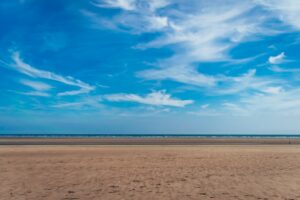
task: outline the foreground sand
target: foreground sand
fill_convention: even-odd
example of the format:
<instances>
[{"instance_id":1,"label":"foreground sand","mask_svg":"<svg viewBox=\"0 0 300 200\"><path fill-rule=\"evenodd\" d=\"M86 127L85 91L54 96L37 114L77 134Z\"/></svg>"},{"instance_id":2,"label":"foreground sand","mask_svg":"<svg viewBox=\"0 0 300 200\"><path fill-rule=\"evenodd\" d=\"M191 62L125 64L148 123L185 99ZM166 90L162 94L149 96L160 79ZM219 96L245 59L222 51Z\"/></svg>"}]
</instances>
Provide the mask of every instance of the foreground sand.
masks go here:
<instances>
[{"instance_id":1,"label":"foreground sand","mask_svg":"<svg viewBox=\"0 0 300 200\"><path fill-rule=\"evenodd\" d=\"M109 200L120 199L136 200L145 199L218 199L222 200L231 199L300 199L300 146L294 145L239 145L234 146L216 145L202 146L0 146L0 200L27 199L31 200L40 199L81 199L85 200L96 199L105 199Z\"/></svg>"}]
</instances>

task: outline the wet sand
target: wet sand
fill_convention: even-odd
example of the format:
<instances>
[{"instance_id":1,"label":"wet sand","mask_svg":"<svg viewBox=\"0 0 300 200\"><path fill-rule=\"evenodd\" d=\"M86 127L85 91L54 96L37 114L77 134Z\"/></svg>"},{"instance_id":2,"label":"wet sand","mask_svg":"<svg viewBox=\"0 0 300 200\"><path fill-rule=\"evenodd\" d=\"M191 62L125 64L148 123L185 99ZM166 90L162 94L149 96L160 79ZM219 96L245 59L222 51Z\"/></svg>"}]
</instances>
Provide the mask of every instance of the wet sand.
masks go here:
<instances>
[{"instance_id":1,"label":"wet sand","mask_svg":"<svg viewBox=\"0 0 300 200\"><path fill-rule=\"evenodd\" d=\"M300 138L243 138L239 137L219 138L208 138L182 137L178 138L174 137L168 137L162 138L158 137L140 138L132 138L128 137L120 138L121 137L115 138L65 138L0 138L0 145L247 145L268 145L274 144L279 145L296 144L300 144Z\"/></svg>"},{"instance_id":2,"label":"wet sand","mask_svg":"<svg viewBox=\"0 0 300 200\"><path fill-rule=\"evenodd\" d=\"M216 199L224 200L235 199L290 199L300 199L300 145L255 145L250 145L135 145L89 145L85 146L79 145L40 145L12 146L8 145L0 146L0 200L49 199L53 200L66 199L107 199L111 200L118 199L138 200L145 199Z\"/></svg>"}]
</instances>

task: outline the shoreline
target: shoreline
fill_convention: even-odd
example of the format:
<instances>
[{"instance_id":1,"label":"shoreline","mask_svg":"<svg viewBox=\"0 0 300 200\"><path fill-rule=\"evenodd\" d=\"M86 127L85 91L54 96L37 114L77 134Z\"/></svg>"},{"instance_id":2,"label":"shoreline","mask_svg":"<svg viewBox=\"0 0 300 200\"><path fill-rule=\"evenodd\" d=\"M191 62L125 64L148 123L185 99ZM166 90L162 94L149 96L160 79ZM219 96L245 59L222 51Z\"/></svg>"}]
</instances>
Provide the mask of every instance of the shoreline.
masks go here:
<instances>
[{"instance_id":1,"label":"shoreline","mask_svg":"<svg viewBox=\"0 0 300 200\"><path fill-rule=\"evenodd\" d=\"M36 138L30 137L26 138L4 137L0 137L0 146L13 145L300 145L300 138L238 138L240 137L232 138L234 137L226 138L205 138L179 137L181 138L172 137L164 138L166 137L158 138L117 138L113 137L109 138L108 137L98 138L60 138Z\"/></svg>"}]
</instances>

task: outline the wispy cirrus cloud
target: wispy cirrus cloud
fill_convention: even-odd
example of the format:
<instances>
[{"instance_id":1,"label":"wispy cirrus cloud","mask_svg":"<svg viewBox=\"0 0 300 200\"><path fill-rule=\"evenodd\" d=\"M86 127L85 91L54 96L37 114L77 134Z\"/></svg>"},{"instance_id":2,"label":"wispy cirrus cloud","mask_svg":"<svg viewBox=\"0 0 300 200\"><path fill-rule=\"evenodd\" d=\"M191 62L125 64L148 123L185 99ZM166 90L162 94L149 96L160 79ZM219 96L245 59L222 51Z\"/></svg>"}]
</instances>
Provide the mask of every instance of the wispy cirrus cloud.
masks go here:
<instances>
[{"instance_id":1,"label":"wispy cirrus cloud","mask_svg":"<svg viewBox=\"0 0 300 200\"><path fill-rule=\"evenodd\" d=\"M164 106L181 107L185 107L185 106L193 103L195 101L191 100L184 100L178 99L171 97L171 95L166 93L165 91L156 91L148 94L144 96L136 95L138 94L128 94L124 93L118 94L105 95L104 98L105 99L109 101L116 102L134 102L138 103L143 104L158 106Z\"/></svg>"},{"instance_id":2,"label":"wispy cirrus cloud","mask_svg":"<svg viewBox=\"0 0 300 200\"><path fill-rule=\"evenodd\" d=\"M269 88L272 88L281 86L284 82L283 80L274 78L272 77L262 77L256 76L256 69L252 69L248 71L248 72L238 76L221 76L219 79L219 84L217 87L213 88L212 94L223 95L227 95L231 94L238 95L244 94L246 92L265 92L269 90Z\"/></svg>"},{"instance_id":3,"label":"wispy cirrus cloud","mask_svg":"<svg viewBox=\"0 0 300 200\"><path fill-rule=\"evenodd\" d=\"M298 87L300 79L299 61L297 54L299 49L300 17L299 0L192 0L188 1L176 0L92 0L75 3L71 1L42 1L37 4L26 4L14 3L10 0L2 0L0 4L0 14L3 18L3 26L0 31L1 39L1 53L6 62L0 61L1 68L0 95L0 107L8 110L1 113L4 119L7 113L12 116L12 121L19 117L17 127L24 119L29 124L35 124L40 131L40 119L48 124L44 130L53 128L91 130L114 131L116 126L122 132L154 130L158 132L170 131L178 133L192 130L196 133L212 130L216 132L232 132L237 127L241 127L238 133L255 131L259 125L270 132L294 129L298 133L299 127L297 119L300 115L300 93ZM58 62L61 67L49 70L16 53L12 58L12 62L8 62L7 49L14 49L14 46L21 47L30 58L38 59L50 66L55 66ZM65 65L74 65L75 72L67 76L68 70ZM16 93L28 96L13 98ZM6 68L13 69L22 75L13 73ZM52 120L58 121L58 126L53 126ZM51 97L46 99L35 98L36 96ZM22 88L21 92L15 92L15 88ZM23 86L15 85L17 79ZM200 117L188 116L187 112ZM16 113L29 112L23 116ZM103 83L109 87L96 84ZM171 92L160 91L164 89ZM140 120L142 115L145 119Z\"/></svg>"},{"instance_id":4,"label":"wispy cirrus cloud","mask_svg":"<svg viewBox=\"0 0 300 200\"><path fill-rule=\"evenodd\" d=\"M298 8L295 1L289 0L285 8L282 1L250 1L233 1L231 0L210 2L206 1L193 1L183 3L179 1L171 1L158 7L158 9L149 9L149 6L141 7L141 1L132 1L132 9L126 9L118 8L123 11L112 19L112 23L120 29L125 29L134 34L138 33L159 32L158 36L149 41L137 44L135 47L142 50L153 48L159 48L166 47L173 50L173 55L169 57L158 60L153 64L156 67L136 72L137 77L147 80L169 80L192 86L200 87L204 95L214 95L218 96L233 95L236 97L236 102L221 103L221 109L223 113L232 112L245 114L249 114L258 107L255 102L246 102L244 96L251 96L261 95L267 100L269 96L275 96L279 98L284 94L289 93L283 85L286 84L286 80L282 80L271 76L259 76L255 67L246 69L247 71L240 75L228 75L223 74L217 70L212 74L206 74L201 72L207 62L223 62L240 64L237 58L232 57L231 50L240 44L246 42L259 40L267 36L272 36L291 31L290 29L281 29L286 24L278 24L278 26L274 26L274 20L280 19L285 23L297 27L297 23L290 21L292 16L298 15L295 10L291 11L292 5ZM268 62L273 65L281 63L285 61L285 54L283 51L281 54L269 57ZM147 27L152 27L150 21L155 21L153 17L159 17L163 23L155 28L144 28ZM201 110L201 115L209 114L213 115L217 115L218 111L212 108L207 110ZM116 100L129 100L130 96L115 96ZM139 96L133 96L132 99L139 99ZM284 13L290 11L294 13L292 14ZM255 55L251 60L258 58ZM172 5L176 4L176 10ZM288 71L280 69L281 72ZM276 107L275 102L272 106ZM279 15L284 14L283 17Z\"/></svg>"},{"instance_id":5,"label":"wispy cirrus cloud","mask_svg":"<svg viewBox=\"0 0 300 200\"><path fill-rule=\"evenodd\" d=\"M48 97L51 95L47 92L53 87L50 85L42 82L36 81L26 80L22 79L21 81L20 79L20 83L33 89L33 91L27 92L21 92L21 94L32 96L39 96L44 97Z\"/></svg>"},{"instance_id":6,"label":"wispy cirrus cloud","mask_svg":"<svg viewBox=\"0 0 300 200\"><path fill-rule=\"evenodd\" d=\"M260 77L256 76L256 69L251 69L247 72L243 74L234 76L227 76L220 74L212 76L202 75L204 74L199 73L194 69L189 71L185 68L182 69L174 67L175 68L168 68L164 70L150 70L144 71L139 73L138 76L150 80L159 80L168 79L176 81L182 83L190 85L204 87L203 92L208 95L220 96L227 95L239 95L250 90L250 91L263 92L269 91L269 88L273 88L282 85L283 80L277 79L270 77Z\"/></svg>"},{"instance_id":7,"label":"wispy cirrus cloud","mask_svg":"<svg viewBox=\"0 0 300 200\"><path fill-rule=\"evenodd\" d=\"M264 89L262 89L262 91L268 94L278 94L282 92L283 92L283 87L279 86L275 86L277 87L268 87Z\"/></svg>"},{"instance_id":8,"label":"wispy cirrus cloud","mask_svg":"<svg viewBox=\"0 0 300 200\"><path fill-rule=\"evenodd\" d=\"M102 99L100 96L88 96L86 97L79 99L81 100L74 101L74 100L70 102L71 101L63 102L58 102L50 106L54 108L72 109L81 109L85 107L86 108L96 108L100 109L104 107L99 103L103 100Z\"/></svg>"},{"instance_id":9,"label":"wispy cirrus cloud","mask_svg":"<svg viewBox=\"0 0 300 200\"><path fill-rule=\"evenodd\" d=\"M19 92L17 93L29 96L33 96L44 97L50 97L50 94L46 92L38 91L31 91L29 92Z\"/></svg>"},{"instance_id":10,"label":"wispy cirrus cloud","mask_svg":"<svg viewBox=\"0 0 300 200\"><path fill-rule=\"evenodd\" d=\"M256 40L264 36L276 35L282 32L279 28L270 27L266 25L272 17L256 12L257 6L262 4L251 1L240 1L238 2L230 0L209 2L205 1L192 1L187 3L183 3L179 1L159 1L158 6L152 6L154 1L147 2L136 0L130 2L132 9L128 9L118 6L123 11L110 19L115 27L134 33L160 32L158 36L147 42L137 44L135 48L145 49L167 47L173 50L173 55L169 57L157 61L154 68L137 72L138 77L148 80L170 80L181 83L200 87L218 89L219 84L233 85L232 91L238 87L231 83L236 82L230 77L220 77L220 73L208 75L198 70L204 66L203 62L235 62L236 59L231 57L230 52L233 48L242 43L247 41ZM113 2L118 3L119 1L110 0L102 2L110 4ZM152 29L151 23L155 24L155 21L160 23ZM242 87L247 88L247 86Z\"/></svg>"},{"instance_id":11,"label":"wispy cirrus cloud","mask_svg":"<svg viewBox=\"0 0 300 200\"><path fill-rule=\"evenodd\" d=\"M263 7L271 12L270 14L272 15L286 24L292 26L293 28L300 29L300 2L297 0L284 0L286 1L278 0L255 0L255 2L263 6Z\"/></svg>"},{"instance_id":12,"label":"wispy cirrus cloud","mask_svg":"<svg viewBox=\"0 0 300 200\"><path fill-rule=\"evenodd\" d=\"M300 69L298 68L284 68L277 66L271 66L269 69L274 72L283 73L299 73L300 71Z\"/></svg>"},{"instance_id":13,"label":"wispy cirrus cloud","mask_svg":"<svg viewBox=\"0 0 300 200\"><path fill-rule=\"evenodd\" d=\"M136 6L135 7L136 0L107 0L103 1L92 1L93 5L98 6L96 7L113 8L117 8L127 10L135 10Z\"/></svg>"},{"instance_id":14,"label":"wispy cirrus cloud","mask_svg":"<svg viewBox=\"0 0 300 200\"><path fill-rule=\"evenodd\" d=\"M237 102L233 102L231 107L226 108L233 113L238 114L245 114L249 115L254 114L270 114L270 113L282 115L299 115L300 103L300 92L298 88L292 88L288 90L285 90L281 88L275 88L267 93L258 93L250 95L246 95Z\"/></svg>"},{"instance_id":15,"label":"wispy cirrus cloud","mask_svg":"<svg viewBox=\"0 0 300 200\"><path fill-rule=\"evenodd\" d=\"M90 91L94 90L94 87L82 81L69 76L63 76L49 71L43 70L38 69L26 63L20 58L20 54L19 52L15 52L12 57L12 58L14 62L11 66L12 67L17 71L31 77L45 79L59 82L67 85L79 87L81 89L74 91L70 91L59 93L57 94L60 96L72 95L76 95L85 93L89 93ZM31 86L34 86L32 83L31 82ZM36 84L34 85L38 87ZM29 84L29 82L26 83Z\"/></svg>"},{"instance_id":16,"label":"wispy cirrus cloud","mask_svg":"<svg viewBox=\"0 0 300 200\"><path fill-rule=\"evenodd\" d=\"M213 105L209 107L201 107L201 109L196 109L188 114L203 116L230 116L228 115L237 116L268 116L272 115L281 116L300 116L299 108L300 110L300 92L298 88L285 89L282 87L269 87L266 91L262 92L257 92L250 94L245 94L240 98L236 100L232 101L225 101L224 103Z\"/></svg>"},{"instance_id":17,"label":"wispy cirrus cloud","mask_svg":"<svg viewBox=\"0 0 300 200\"><path fill-rule=\"evenodd\" d=\"M82 94L87 93L90 91L85 88L82 88L78 90L73 90L69 91L61 92L56 95L61 96L71 96L78 95Z\"/></svg>"},{"instance_id":18,"label":"wispy cirrus cloud","mask_svg":"<svg viewBox=\"0 0 300 200\"><path fill-rule=\"evenodd\" d=\"M160 15L156 13L159 9L163 8L170 4L170 1L166 0L151 0L147 1L133 0L96 0L91 3L97 7L104 8L119 9L127 12L122 12L118 15L114 16L113 20L109 19L105 19L97 17L97 13L83 12L85 14L93 18L94 22L98 22L102 25L112 28L123 30L128 30L128 26L130 28L129 32L139 33L150 32L154 32L159 31L167 27L168 27L168 17Z\"/></svg>"},{"instance_id":19,"label":"wispy cirrus cloud","mask_svg":"<svg viewBox=\"0 0 300 200\"><path fill-rule=\"evenodd\" d=\"M22 83L22 84L32 88L33 89L37 90L38 91L46 91L51 89L53 87L50 85L42 82L27 80L22 79L22 80L19 81Z\"/></svg>"},{"instance_id":20,"label":"wispy cirrus cloud","mask_svg":"<svg viewBox=\"0 0 300 200\"><path fill-rule=\"evenodd\" d=\"M148 80L171 80L182 83L198 86L207 87L213 86L217 83L217 79L216 77L207 75L197 72L197 70L193 67L186 68L185 66L177 66L173 67L167 67L163 69L152 69L141 71L137 73L137 76Z\"/></svg>"}]
</instances>

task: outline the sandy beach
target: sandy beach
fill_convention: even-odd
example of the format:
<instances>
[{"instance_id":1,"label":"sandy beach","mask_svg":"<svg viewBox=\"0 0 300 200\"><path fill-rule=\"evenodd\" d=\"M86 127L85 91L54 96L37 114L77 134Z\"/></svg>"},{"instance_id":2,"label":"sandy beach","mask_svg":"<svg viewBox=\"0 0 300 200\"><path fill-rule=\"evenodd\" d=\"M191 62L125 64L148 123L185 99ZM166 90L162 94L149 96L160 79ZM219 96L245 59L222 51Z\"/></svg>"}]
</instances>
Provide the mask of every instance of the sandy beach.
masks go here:
<instances>
[{"instance_id":1,"label":"sandy beach","mask_svg":"<svg viewBox=\"0 0 300 200\"><path fill-rule=\"evenodd\" d=\"M224 200L235 199L289 199L300 199L300 146L293 145L176 145L73 145L1 145L0 150L0 200L48 199L52 200L67 199L107 199L111 200L118 199L138 200L143 199L216 199Z\"/></svg>"}]
</instances>

